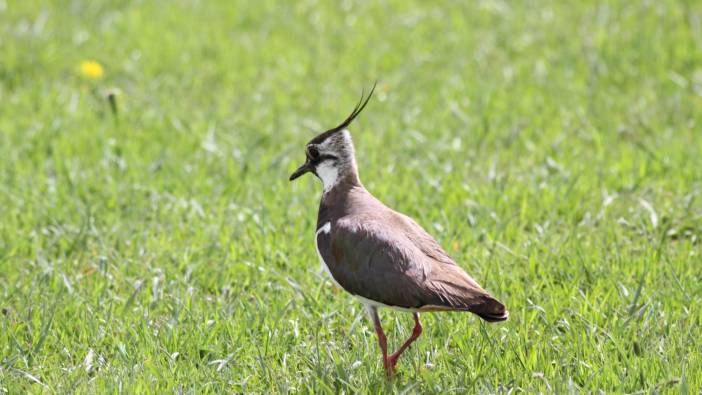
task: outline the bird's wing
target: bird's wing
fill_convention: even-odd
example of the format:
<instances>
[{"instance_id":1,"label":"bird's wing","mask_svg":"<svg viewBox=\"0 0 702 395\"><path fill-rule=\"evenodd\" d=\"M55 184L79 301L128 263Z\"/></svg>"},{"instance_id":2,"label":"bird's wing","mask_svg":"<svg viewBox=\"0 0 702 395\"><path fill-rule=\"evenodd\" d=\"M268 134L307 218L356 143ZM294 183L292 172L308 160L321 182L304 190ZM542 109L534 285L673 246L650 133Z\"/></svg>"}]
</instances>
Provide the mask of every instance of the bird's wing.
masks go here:
<instances>
[{"instance_id":1,"label":"bird's wing","mask_svg":"<svg viewBox=\"0 0 702 395\"><path fill-rule=\"evenodd\" d=\"M473 312L487 320L503 320L507 318L507 313L503 305L492 297L458 266L453 262L433 238L408 217L393 212L381 217L368 215L354 215L341 218L332 225L329 233L320 232L317 236L317 243L320 254L334 279L348 292L389 306L428 311L437 310L460 310Z\"/></svg>"}]
</instances>

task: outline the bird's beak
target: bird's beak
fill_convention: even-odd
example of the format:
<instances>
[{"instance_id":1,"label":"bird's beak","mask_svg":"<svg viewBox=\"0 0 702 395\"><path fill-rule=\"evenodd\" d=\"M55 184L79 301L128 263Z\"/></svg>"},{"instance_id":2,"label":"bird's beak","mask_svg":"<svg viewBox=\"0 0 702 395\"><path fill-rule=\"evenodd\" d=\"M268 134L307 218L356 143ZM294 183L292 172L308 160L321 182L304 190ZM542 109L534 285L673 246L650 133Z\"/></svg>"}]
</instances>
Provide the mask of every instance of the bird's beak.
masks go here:
<instances>
[{"instance_id":1,"label":"bird's beak","mask_svg":"<svg viewBox=\"0 0 702 395\"><path fill-rule=\"evenodd\" d=\"M304 164L299 167L290 177L289 180L292 181L298 178L304 174L312 170L312 165L310 161L306 160Z\"/></svg>"}]
</instances>

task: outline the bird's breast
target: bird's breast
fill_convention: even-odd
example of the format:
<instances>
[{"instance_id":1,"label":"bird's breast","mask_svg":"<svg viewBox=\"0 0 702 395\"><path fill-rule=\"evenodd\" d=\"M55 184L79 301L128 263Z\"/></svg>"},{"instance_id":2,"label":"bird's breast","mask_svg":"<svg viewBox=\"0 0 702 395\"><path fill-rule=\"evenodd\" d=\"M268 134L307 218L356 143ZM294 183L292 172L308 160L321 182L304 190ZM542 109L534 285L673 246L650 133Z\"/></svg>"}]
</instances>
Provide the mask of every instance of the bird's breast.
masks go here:
<instances>
[{"instance_id":1,"label":"bird's breast","mask_svg":"<svg viewBox=\"0 0 702 395\"><path fill-rule=\"evenodd\" d=\"M343 289L333 276L327 264L324 259L324 255L328 255L327 253L323 254L322 250L326 251L331 248L330 243L331 222L326 222L321 226L317 229L315 236L315 242L317 253L319 258L322 271L326 272L332 280L336 285Z\"/></svg>"}]
</instances>

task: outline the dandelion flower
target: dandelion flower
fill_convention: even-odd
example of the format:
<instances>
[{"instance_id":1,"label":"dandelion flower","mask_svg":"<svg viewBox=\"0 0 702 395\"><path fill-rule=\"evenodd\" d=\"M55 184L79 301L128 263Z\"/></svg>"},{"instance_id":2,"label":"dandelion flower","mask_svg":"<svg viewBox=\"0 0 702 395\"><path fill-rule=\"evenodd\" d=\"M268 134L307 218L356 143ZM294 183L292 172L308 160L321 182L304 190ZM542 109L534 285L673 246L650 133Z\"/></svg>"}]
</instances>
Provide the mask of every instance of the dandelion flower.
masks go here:
<instances>
[{"instance_id":1,"label":"dandelion flower","mask_svg":"<svg viewBox=\"0 0 702 395\"><path fill-rule=\"evenodd\" d=\"M87 61L82 61L79 66L79 71L82 76L89 79L94 79L94 80L102 78L104 75L104 70L101 64L95 61L89 60Z\"/></svg>"}]
</instances>

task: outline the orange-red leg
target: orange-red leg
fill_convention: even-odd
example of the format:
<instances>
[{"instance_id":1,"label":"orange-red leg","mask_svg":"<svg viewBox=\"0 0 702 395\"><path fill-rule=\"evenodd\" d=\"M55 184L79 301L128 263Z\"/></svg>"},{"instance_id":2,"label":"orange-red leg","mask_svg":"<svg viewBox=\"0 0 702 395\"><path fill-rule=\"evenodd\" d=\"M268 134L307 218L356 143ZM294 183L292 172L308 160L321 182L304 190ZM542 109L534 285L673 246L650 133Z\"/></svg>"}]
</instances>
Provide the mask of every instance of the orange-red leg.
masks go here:
<instances>
[{"instance_id":1,"label":"orange-red leg","mask_svg":"<svg viewBox=\"0 0 702 395\"><path fill-rule=\"evenodd\" d=\"M412 333L410 336L402 345L398 350L388 357L388 365L390 365L391 370L393 370L399 358L404 351L420 336L422 332L422 328L421 324L419 320L419 314L415 312L413 315L415 323Z\"/></svg>"},{"instance_id":2,"label":"orange-red leg","mask_svg":"<svg viewBox=\"0 0 702 395\"><path fill-rule=\"evenodd\" d=\"M388 377L394 376L395 367L400 356L422 333L422 327L419 320L419 313L413 313L415 324L411 335L396 352L389 356L387 352L387 339L381 325L377 310L375 307L367 306L367 309L374 326L377 335L383 358L383 366Z\"/></svg>"},{"instance_id":3,"label":"orange-red leg","mask_svg":"<svg viewBox=\"0 0 702 395\"><path fill-rule=\"evenodd\" d=\"M377 312L377 308L373 307L367 306L368 313L372 321L378 338L378 342L381 349L382 355L383 366L388 376L391 376L392 374L391 370L389 370L388 362L387 347L387 339L385 334L382 328L379 317Z\"/></svg>"}]
</instances>

